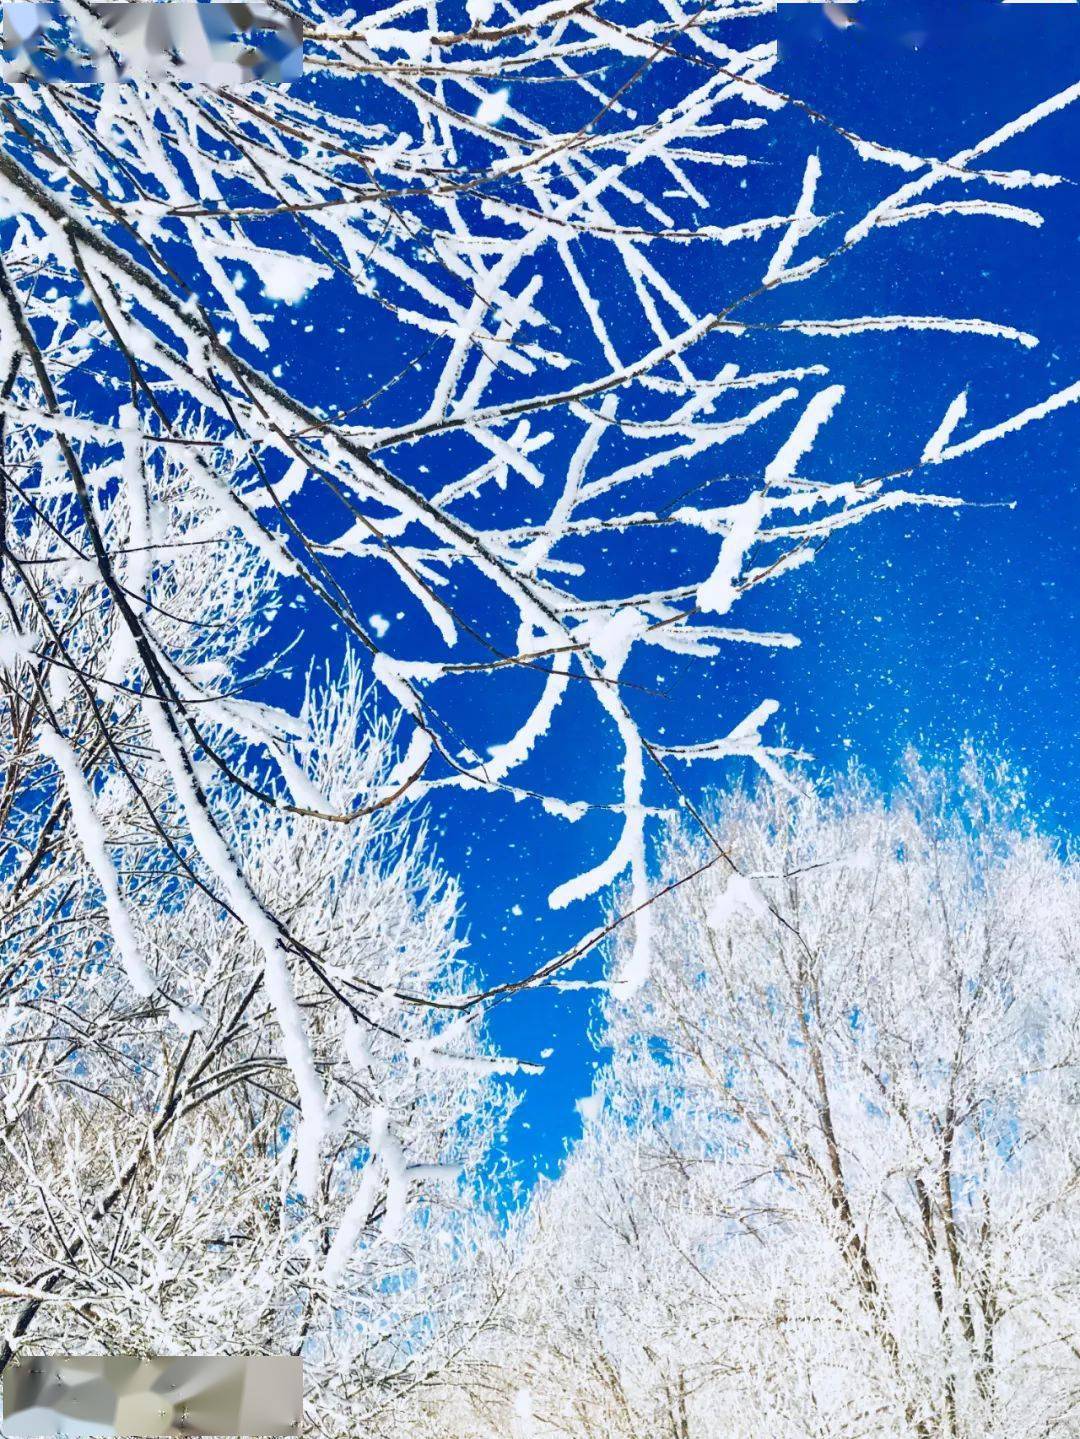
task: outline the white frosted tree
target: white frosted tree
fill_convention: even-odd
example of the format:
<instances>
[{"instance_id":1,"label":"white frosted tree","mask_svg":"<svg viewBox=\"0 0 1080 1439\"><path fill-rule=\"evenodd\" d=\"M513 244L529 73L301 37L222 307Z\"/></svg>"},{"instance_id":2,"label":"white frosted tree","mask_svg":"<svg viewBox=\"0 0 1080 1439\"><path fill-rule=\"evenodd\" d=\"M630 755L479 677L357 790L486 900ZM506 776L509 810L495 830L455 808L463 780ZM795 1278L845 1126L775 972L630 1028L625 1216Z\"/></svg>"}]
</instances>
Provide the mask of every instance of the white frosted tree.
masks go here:
<instances>
[{"instance_id":1,"label":"white frosted tree","mask_svg":"<svg viewBox=\"0 0 1080 1439\"><path fill-rule=\"evenodd\" d=\"M0 1023L0 1369L20 1352L303 1352L307 1415L329 1434L348 1435L359 1416L375 1424L462 1333L448 1324L461 1210L492 1164L491 1150L511 1103L479 1022L457 1008L471 985L459 929L457 888L434 864L395 751L393 720L380 710L355 658L311 677L297 716L244 697L274 658L259 660L281 598L272 569L240 532L206 520L207 495L182 466L165 465L157 479L152 570L143 613L181 695L215 684L217 703L196 711L204 750L197 774L232 851L244 854L250 884L293 939L279 976L260 963L257 937L213 888L157 745L148 706L123 686L132 651L116 607L99 604L70 538L71 501L62 485L43 485L6 558L8 603L25 602L17 635L41 625L52 643L43 655L9 637L0 684L3 701ZM149 553L129 544L131 517L119 503L103 514L103 540L149 578ZM265 803L267 748L307 803ZM301 1114L318 1115L321 1156L305 1153ZM293 993L301 1032L279 1026Z\"/></svg>"},{"instance_id":2,"label":"white frosted tree","mask_svg":"<svg viewBox=\"0 0 1080 1439\"><path fill-rule=\"evenodd\" d=\"M231 803L229 836L251 856L252 876L301 941L318 947L319 963L289 974L326 1109L318 1184L301 1198L295 1186L300 1108L310 1102L282 1050L267 982L252 957L253 940L212 894L175 876L145 818L116 785L99 792L81 820L38 789L40 866L24 866L0 892L12 927L0 1031L0 1247L5 1255L0 1297L4 1365L19 1352L300 1353L305 1359L305 1423L343 1437L391 1421L401 1394L434 1372L468 1331L454 1325L464 1213L475 1205L512 1099L496 1078L505 1070L472 1018L453 1012L470 979L458 937L457 891L426 855L426 834L381 800L393 788L390 726L373 715L355 665L326 693L309 691L305 755L309 776L331 803L367 809L350 825L271 813L254 801ZM72 823L115 839L126 877L165 887L157 904L126 911L124 951L92 851L72 842ZM142 754L140 788L153 795L161 778ZM139 752L141 735L133 724L121 737L125 753Z\"/></svg>"},{"instance_id":3,"label":"white frosted tree","mask_svg":"<svg viewBox=\"0 0 1080 1439\"><path fill-rule=\"evenodd\" d=\"M488 1366L459 1432L473 1435L754 1436L890 1435L940 1439L1071 1435L1080 1414L1080 1367L1075 1336L1080 1274L1080 979L1076 864L1022 824L1010 780L968 767L966 805L954 810L943 776L913 771L907 790L887 805L853 779L828 796L793 797L771 789L724 799L710 817L732 860L657 901L654 973L636 997L609 1002L601 1038L613 1051L586 1106L585 1131L559 1178L541 1190L511 1245L517 1269L502 1310L503 1335L484 1351ZM705 855L700 839L677 832L665 852L671 878Z\"/></svg>"}]
</instances>

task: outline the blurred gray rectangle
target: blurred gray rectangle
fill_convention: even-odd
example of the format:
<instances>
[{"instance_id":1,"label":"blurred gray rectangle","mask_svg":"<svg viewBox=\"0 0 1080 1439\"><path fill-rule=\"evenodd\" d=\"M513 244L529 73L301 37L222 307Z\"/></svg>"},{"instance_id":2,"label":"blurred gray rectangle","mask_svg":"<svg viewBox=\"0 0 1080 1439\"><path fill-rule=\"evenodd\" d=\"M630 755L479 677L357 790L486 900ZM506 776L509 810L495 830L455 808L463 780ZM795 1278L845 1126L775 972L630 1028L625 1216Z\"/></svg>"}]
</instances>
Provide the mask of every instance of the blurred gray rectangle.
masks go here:
<instances>
[{"instance_id":1,"label":"blurred gray rectangle","mask_svg":"<svg viewBox=\"0 0 1080 1439\"><path fill-rule=\"evenodd\" d=\"M8 1436L122 1436L197 1435L251 1436L298 1435L301 1427L303 1388L301 1359L292 1356L180 1357L97 1356L89 1357L33 1357L21 1355L8 1367L3 1380L3 1435Z\"/></svg>"},{"instance_id":2,"label":"blurred gray rectangle","mask_svg":"<svg viewBox=\"0 0 1080 1439\"><path fill-rule=\"evenodd\" d=\"M190 0L126 0L69 0L66 5L53 0L11 0L3 5L3 46L0 79L8 84L33 80L59 84L93 84L156 76L221 85L301 79L303 55L303 22L298 16L282 13L266 3L194 3Z\"/></svg>"}]
</instances>

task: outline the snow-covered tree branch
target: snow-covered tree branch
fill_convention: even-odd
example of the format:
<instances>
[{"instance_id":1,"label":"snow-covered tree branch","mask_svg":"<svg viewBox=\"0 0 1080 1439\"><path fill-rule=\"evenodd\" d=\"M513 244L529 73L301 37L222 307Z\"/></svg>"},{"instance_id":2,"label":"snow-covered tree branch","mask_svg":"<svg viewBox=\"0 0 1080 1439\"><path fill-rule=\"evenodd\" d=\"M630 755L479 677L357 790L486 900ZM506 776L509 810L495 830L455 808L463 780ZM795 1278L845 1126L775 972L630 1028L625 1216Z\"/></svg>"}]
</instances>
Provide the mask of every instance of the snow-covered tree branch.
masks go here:
<instances>
[{"instance_id":1,"label":"snow-covered tree branch","mask_svg":"<svg viewBox=\"0 0 1080 1439\"><path fill-rule=\"evenodd\" d=\"M807 562L831 533L896 504L956 502L884 477L814 478L810 454L823 427L842 423L843 391L820 361L759 371L738 357L758 332L828 338L899 329L933 330L1031 346L1037 338L989 316L894 314L819 317L801 313L799 296L812 278L901 223L974 216L1038 226L1037 210L993 198L1002 190L1036 197L1058 177L985 166L1000 146L1076 98L1065 92L943 160L901 154L837 127L833 133L882 175L880 201L833 239L814 240L829 220L822 162L812 148L785 211L758 209L753 186L728 177L753 174L768 127L789 102L769 79L777 54L766 33L740 50L725 43L726 28L755 7L721 5L711 12L594 5L537 8L503 24L441 7L400 7L341 24L318 12L308 16L310 84L219 91L165 82L86 89L12 87L0 167L9 214L3 290L5 421L12 444L43 445L74 505L72 551L91 564L128 637L131 687L145 697L193 832L216 824L192 770L203 743L189 706L217 702L212 684L183 696L141 606L140 576L103 544L101 510L124 505L145 529L163 468L181 466L206 497L206 525L236 526L284 584L299 581L375 660L375 674L418 727L414 772L435 751L419 784L493 787L575 816L585 800L527 780L538 747L582 681L622 751L621 780L607 805L618 826L609 854L551 896L566 905L630 871L638 905L647 897L644 843L650 768L675 784L669 753L639 722L624 673L630 652L644 647L709 658L731 643L794 644L794 636L731 627L726 618L742 594ZM289 304L325 325L330 304L383 322L400 347L376 393L360 394L346 375L334 404L317 405L273 363ZM421 652L392 652L357 611L357 584L395 585L429 617ZM932 437L912 435L910 473L941 464L1076 398L1070 389L1032 410L958 440L959 400ZM603 583L609 546L617 540L647 573L658 528L682 561L638 588ZM749 753L769 768L776 759L754 723L692 739L680 759ZM243 857L203 844L200 855L247 924L258 925L259 896L246 895ZM714 454L761 432L769 458L747 478L716 471ZM685 253L715 252L721 289L708 308L681 278ZM495 726L485 697L509 668L522 683ZM689 471L717 498L680 504L678 483ZM12 512L38 489L33 467L12 492ZM648 964L643 923L632 979ZM140 565L153 580L153 536ZM123 496L111 477L124 452Z\"/></svg>"}]
</instances>

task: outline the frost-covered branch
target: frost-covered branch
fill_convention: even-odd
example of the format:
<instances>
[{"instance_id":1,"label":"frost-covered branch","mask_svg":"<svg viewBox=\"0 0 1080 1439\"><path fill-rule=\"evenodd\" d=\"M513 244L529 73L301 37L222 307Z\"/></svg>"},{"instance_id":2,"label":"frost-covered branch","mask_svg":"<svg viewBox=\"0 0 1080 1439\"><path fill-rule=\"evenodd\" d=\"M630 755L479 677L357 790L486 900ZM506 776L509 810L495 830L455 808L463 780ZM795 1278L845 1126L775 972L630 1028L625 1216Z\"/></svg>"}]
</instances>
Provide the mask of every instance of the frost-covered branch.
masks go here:
<instances>
[{"instance_id":1,"label":"frost-covered branch","mask_svg":"<svg viewBox=\"0 0 1080 1439\"><path fill-rule=\"evenodd\" d=\"M551 904L575 906L628 877L629 990L650 972L648 827L683 796L678 764L742 755L779 780L787 752L764 735L775 702L750 703L706 733L659 734L640 696L660 661L719 663L730 644L794 645L797 635L727 621L744 596L812 562L831 536L892 507L957 503L920 487L923 474L1042 420L1080 395L1076 385L965 437L959 374L935 435L910 435L904 467L888 477L826 474L814 446L845 423L846 393L827 370L834 347L901 330L951 345L1037 344L1037 336L992 314L927 314L917 298L882 296L880 311L822 312L815 282L906 225L1041 224L1038 201L1061 177L985 166L1000 148L1078 99L1074 86L944 158L910 155L831 123L776 83L777 50L759 5L549 4L525 8L404 3L354 16L306 6L308 79L217 90L159 79L99 87L14 86L0 99L3 655L12 771L0 803L14 823L3 869L21 906L67 846L72 816L133 978L150 984L124 928L161 914L173 885L218 904L249 940L304 1107L302 1186L311 1192L332 1126L298 985L312 981L358 1023L359 1002L335 981L319 938L302 935L262 882L244 815L253 804L275 825L306 817L355 828L372 808L454 787L503 794L563 824L597 812L611 827L600 853L553 888ZM288 667L289 609L304 603L309 631L347 637L412 730L381 791L327 805L306 764L309 722L244 696ZM880 195L855 222L829 213L833 168L822 133L881 177ZM587 716L610 753L603 796L568 787L557 746ZM132 883L115 877L127 834L96 818L113 794L156 862ZM778 126L795 157L789 203L778 208L755 182ZM515 984L551 976L594 947L606 925ZM301 321L321 366L315 375L287 357ZM185 1000L157 990L147 997L184 1023ZM451 1009L484 1002L481 989L446 1000ZM363 996L382 993L374 977L356 975ZM400 988L400 1005L438 1003ZM32 931L41 944L63 908Z\"/></svg>"}]
</instances>

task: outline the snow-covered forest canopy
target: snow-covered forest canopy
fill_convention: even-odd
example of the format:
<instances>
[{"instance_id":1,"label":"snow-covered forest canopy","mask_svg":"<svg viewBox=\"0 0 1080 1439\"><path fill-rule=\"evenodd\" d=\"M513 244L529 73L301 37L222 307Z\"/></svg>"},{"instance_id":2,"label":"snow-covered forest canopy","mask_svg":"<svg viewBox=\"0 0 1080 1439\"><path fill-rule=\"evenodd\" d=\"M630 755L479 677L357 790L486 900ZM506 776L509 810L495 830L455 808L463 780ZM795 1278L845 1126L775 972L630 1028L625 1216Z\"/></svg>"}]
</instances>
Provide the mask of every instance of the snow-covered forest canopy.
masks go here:
<instances>
[{"instance_id":1,"label":"snow-covered forest canopy","mask_svg":"<svg viewBox=\"0 0 1080 1439\"><path fill-rule=\"evenodd\" d=\"M410 1L352 9L274 5L304 20L305 79L214 88L167 75L95 85L0 86L0 1372L21 1352L302 1353L306 1425L323 1436L460 1434L703 1435L720 1405L735 1439L771 1411L776 1434L1067 1435L1077 1407L1075 1259L1075 885L1072 864L1002 804L1012 781L970 769L978 825L927 775L890 809L861 781L823 798L768 664L801 643L793 591L902 510L915 544L933 547L946 509L963 522L980 465L1059 422L1080 397L1077 376L970 393L971 370L1040 355L1039 328L988 278L1020 242L1052 245L1056 200L1075 180L1026 158L1025 141L1073 114L1080 83L1051 89L927 152L835 119L785 85L774 6L757 0ZM497 1044L496 1019L544 989L578 1000L577 1048L599 992L605 1063L562 1179L517 1191L505 1137L516 1103L551 1058L527 1027ZM540 956L516 944L481 969L467 952L475 902L456 869L455 814L514 814L504 870L558 870L536 911ZM836 360L887 338L919 344L909 411L887 450L862 453L861 401ZM928 289L974 233L970 287ZM62 0L88 37L123 49L82 0ZM727 802L706 793L738 776L761 785ZM840 36L852 7L807 7Z\"/></svg>"},{"instance_id":2,"label":"snow-covered forest canopy","mask_svg":"<svg viewBox=\"0 0 1080 1439\"><path fill-rule=\"evenodd\" d=\"M631 1000L613 993L604 1007L602 1041L611 1051L587 1107L585 1132L555 1183L544 1185L515 1224L491 1280L491 1316L461 1372L437 1389L428 1410L431 1434L551 1436L782 1436L901 1435L924 1439L1072 1434L1080 1409L1080 1364L1075 1335L1080 1293L1080 988L1077 867L1019 820L1015 778L968 760L956 794L943 774L917 767L888 807L854 774L824 794L795 796L773 787L727 797L709 816L741 870L677 888L656 903L653 977ZM681 825L664 845L660 872L674 880L708 852L699 834Z\"/></svg>"}]
</instances>

